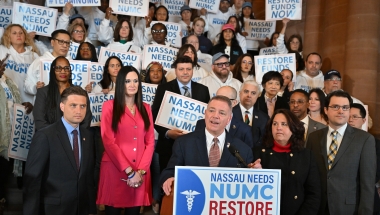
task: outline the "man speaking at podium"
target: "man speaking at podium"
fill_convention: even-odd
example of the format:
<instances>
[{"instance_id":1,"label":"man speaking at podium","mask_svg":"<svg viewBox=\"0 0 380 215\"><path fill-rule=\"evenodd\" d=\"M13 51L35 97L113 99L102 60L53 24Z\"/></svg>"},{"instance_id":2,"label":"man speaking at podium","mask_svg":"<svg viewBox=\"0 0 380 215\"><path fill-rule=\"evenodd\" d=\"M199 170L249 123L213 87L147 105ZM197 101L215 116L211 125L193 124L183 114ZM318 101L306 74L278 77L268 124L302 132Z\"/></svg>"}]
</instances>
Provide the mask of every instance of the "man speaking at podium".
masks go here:
<instances>
[{"instance_id":1,"label":"man speaking at podium","mask_svg":"<svg viewBox=\"0 0 380 215\"><path fill-rule=\"evenodd\" d=\"M244 162L252 168L261 168L260 160L255 161L252 165L253 157L252 150L245 143L238 139L231 136L226 132L225 128L232 118L232 105L230 100L224 96L215 96L210 101L205 112L205 122L206 126L205 130L192 132L181 137L176 140L173 146L173 153L167 166L160 175L160 183L166 195L170 195L171 189L174 179L175 166L194 166L227 167L244 167L245 165L240 163L238 159L229 151L228 147L232 147L236 148Z\"/></svg>"}]
</instances>

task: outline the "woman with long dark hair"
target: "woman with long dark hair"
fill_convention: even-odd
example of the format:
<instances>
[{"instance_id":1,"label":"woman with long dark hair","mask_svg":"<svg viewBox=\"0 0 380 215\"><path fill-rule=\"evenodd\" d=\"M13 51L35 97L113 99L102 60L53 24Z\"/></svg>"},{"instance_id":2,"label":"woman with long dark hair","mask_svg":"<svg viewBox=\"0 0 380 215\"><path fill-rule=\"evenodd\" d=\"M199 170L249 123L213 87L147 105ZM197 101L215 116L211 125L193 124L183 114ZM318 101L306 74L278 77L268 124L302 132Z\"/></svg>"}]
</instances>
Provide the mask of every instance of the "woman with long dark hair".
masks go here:
<instances>
[{"instance_id":1,"label":"woman with long dark hair","mask_svg":"<svg viewBox=\"0 0 380 215\"><path fill-rule=\"evenodd\" d=\"M105 204L105 215L120 215L121 210L125 207L125 214L129 214L138 215L141 206L147 206L151 204L151 200L150 165L154 149L154 130L151 110L149 105L142 102L142 89L140 76L138 71L133 66L124 66L119 72L116 81L115 95L114 100L110 100L104 103L101 119L101 131L105 152L102 158L100 174L100 179L98 191L97 204Z\"/></svg>"},{"instance_id":2,"label":"woman with long dark hair","mask_svg":"<svg viewBox=\"0 0 380 215\"><path fill-rule=\"evenodd\" d=\"M249 80L255 80L255 72L254 61L253 57L250 54L246 53L248 54L241 55L236 62L236 65L232 71L233 75L233 77L243 83L244 81Z\"/></svg>"},{"instance_id":3,"label":"woman with long dark hair","mask_svg":"<svg viewBox=\"0 0 380 215\"><path fill-rule=\"evenodd\" d=\"M126 52L132 52L139 53L141 52L141 48L139 47L139 43L135 41L133 28L131 24L126 18L119 20L114 30L113 41L106 47L113 50L116 50ZM142 35L138 35L139 38ZM135 39L138 41L138 38Z\"/></svg>"},{"instance_id":4,"label":"woman with long dark hair","mask_svg":"<svg viewBox=\"0 0 380 215\"><path fill-rule=\"evenodd\" d=\"M325 125L329 124L328 123L328 118L325 112L324 111L325 103L325 99L326 97L324 93L321 89L316 88L309 91L309 114L310 118Z\"/></svg>"},{"instance_id":5,"label":"woman with long dark hair","mask_svg":"<svg viewBox=\"0 0 380 215\"><path fill-rule=\"evenodd\" d=\"M122 62L119 58L115 56L110 56L107 60L104 67L102 80L92 89L92 93L98 93L102 92L106 94L110 92L115 91L116 87L116 79L119 72L122 66Z\"/></svg>"}]
</instances>

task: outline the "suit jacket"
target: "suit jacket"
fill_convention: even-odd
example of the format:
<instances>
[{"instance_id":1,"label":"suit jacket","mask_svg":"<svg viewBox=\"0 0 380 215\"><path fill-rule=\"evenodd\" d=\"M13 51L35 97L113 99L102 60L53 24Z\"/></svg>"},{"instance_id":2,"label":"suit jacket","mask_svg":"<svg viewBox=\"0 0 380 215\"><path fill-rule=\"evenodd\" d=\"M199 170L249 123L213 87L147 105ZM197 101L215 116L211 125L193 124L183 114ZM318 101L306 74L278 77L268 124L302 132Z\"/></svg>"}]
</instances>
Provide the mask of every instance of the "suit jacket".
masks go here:
<instances>
[{"instance_id":1,"label":"suit jacket","mask_svg":"<svg viewBox=\"0 0 380 215\"><path fill-rule=\"evenodd\" d=\"M256 108L254 108L252 118L250 119L252 122L251 131L253 139L253 147L260 146L262 145L262 139L264 135L265 131L265 127L269 118L268 114L263 112ZM244 122L244 120L242 116L242 111L239 104L233 108L233 116L237 118L239 120L243 122Z\"/></svg>"},{"instance_id":2,"label":"suit jacket","mask_svg":"<svg viewBox=\"0 0 380 215\"><path fill-rule=\"evenodd\" d=\"M45 214L66 215L70 214L75 215L97 214L95 202L96 195L94 181L94 157L93 140L92 136L88 130L80 128L81 163L78 171L68 134L61 119L55 123L45 128L40 130L34 135L27 158L24 177L23 215L43 215Z\"/></svg>"},{"instance_id":3,"label":"suit jacket","mask_svg":"<svg viewBox=\"0 0 380 215\"><path fill-rule=\"evenodd\" d=\"M376 182L380 184L380 140L378 139L376 139L376 146L377 164L376 181ZM377 192L377 188L375 191L374 209L375 210L373 211L378 213L380 210L380 198Z\"/></svg>"},{"instance_id":4,"label":"suit jacket","mask_svg":"<svg viewBox=\"0 0 380 215\"><path fill-rule=\"evenodd\" d=\"M228 132L230 135L239 139L245 143L251 148L253 148L253 140L251 131L251 127L243 122L239 120L234 116L233 116L231 120L230 127ZM195 130L200 130L204 131L206 126L205 125L205 120L203 119L199 119L201 120L198 120L196 125Z\"/></svg>"},{"instance_id":5,"label":"suit jacket","mask_svg":"<svg viewBox=\"0 0 380 215\"><path fill-rule=\"evenodd\" d=\"M257 100L254 106L256 107L254 108L260 110L268 115L268 109L265 100L265 93L262 93L260 97ZM289 105L286 99L286 98L278 96L276 101L274 110L281 109L290 109Z\"/></svg>"},{"instance_id":6,"label":"suit jacket","mask_svg":"<svg viewBox=\"0 0 380 215\"><path fill-rule=\"evenodd\" d=\"M169 160L172 153L172 148L174 141L173 139L169 139L164 136L169 129L156 125L154 125L155 130L159 133L157 144L155 150L160 156L159 157L160 166L161 172L165 168ZM165 92L168 91L173 92L179 94L181 94L177 80L175 79L165 84L158 85L156 92L154 101L152 105L153 120L155 123ZM209 91L207 87L201 84L191 81L191 92L192 98L201 102L208 103L210 99Z\"/></svg>"},{"instance_id":7,"label":"suit jacket","mask_svg":"<svg viewBox=\"0 0 380 215\"><path fill-rule=\"evenodd\" d=\"M174 176L175 166L209 166L208 154L207 150L206 135L204 130L202 131L195 131L191 133L185 135L177 139L174 144L173 149L173 153L167 166L165 170L161 173L160 180L160 186L169 178ZM226 134L226 138L220 162L219 163L219 167L238 167L239 162L229 151L227 147L227 143L232 144L239 152L241 156L247 164L252 162L253 160L252 150L244 143L240 140L231 136L227 131Z\"/></svg>"},{"instance_id":8,"label":"suit jacket","mask_svg":"<svg viewBox=\"0 0 380 215\"><path fill-rule=\"evenodd\" d=\"M311 149L317 161L318 168L321 178L321 185L322 189L321 204L319 214L325 214L327 203L330 214L373 214L373 208L374 186L376 171L376 164L375 141L374 137L370 134L366 132L347 125L343 138L330 170L328 170L327 155L327 139L328 127L316 131L310 134L307 143L307 148Z\"/></svg>"},{"instance_id":9,"label":"suit jacket","mask_svg":"<svg viewBox=\"0 0 380 215\"><path fill-rule=\"evenodd\" d=\"M306 136L306 140L305 143L306 143L310 134L315 131L327 127L327 126L323 124L313 120L309 117L309 121L308 128Z\"/></svg>"}]
</instances>

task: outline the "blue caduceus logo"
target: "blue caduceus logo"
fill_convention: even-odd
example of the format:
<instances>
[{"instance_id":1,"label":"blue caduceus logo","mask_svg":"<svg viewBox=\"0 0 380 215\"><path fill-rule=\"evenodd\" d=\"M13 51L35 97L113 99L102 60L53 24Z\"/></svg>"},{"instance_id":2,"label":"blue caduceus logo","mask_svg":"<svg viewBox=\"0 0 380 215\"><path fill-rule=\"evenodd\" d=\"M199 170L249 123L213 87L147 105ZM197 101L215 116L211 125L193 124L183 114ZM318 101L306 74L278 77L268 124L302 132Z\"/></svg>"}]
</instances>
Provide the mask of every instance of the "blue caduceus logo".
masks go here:
<instances>
[{"instance_id":1,"label":"blue caduceus logo","mask_svg":"<svg viewBox=\"0 0 380 215\"><path fill-rule=\"evenodd\" d=\"M186 195L187 201L187 205L189 213L190 212L192 208L195 196L196 195L201 194L196 191L191 190L187 190L182 192L181 193L181 194Z\"/></svg>"}]
</instances>

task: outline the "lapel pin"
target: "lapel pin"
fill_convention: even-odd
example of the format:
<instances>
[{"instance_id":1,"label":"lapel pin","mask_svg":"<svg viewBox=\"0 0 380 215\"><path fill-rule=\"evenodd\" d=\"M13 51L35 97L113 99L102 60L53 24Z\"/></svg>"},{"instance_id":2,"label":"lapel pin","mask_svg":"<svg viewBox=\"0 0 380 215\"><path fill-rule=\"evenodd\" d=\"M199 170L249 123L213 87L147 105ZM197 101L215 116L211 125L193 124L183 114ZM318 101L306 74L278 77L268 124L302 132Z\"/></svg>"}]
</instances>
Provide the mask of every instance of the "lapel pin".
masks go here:
<instances>
[{"instance_id":1,"label":"lapel pin","mask_svg":"<svg viewBox=\"0 0 380 215\"><path fill-rule=\"evenodd\" d=\"M259 117L255 115L255 118L257 118Z\"/></svg>"},{"instance_id":2,"label":"lapel pin","mask_svg":"<svg viewBox=\"0 0 380 215\"><path fill-rule=\"evenodd\" d=\"M233 129L236 129L236 127L237 126L233 125Z\"/></svg>"},{"instance_id":3,"label":"lapel pin","mask_svg":"<svg viewBox=\"0 0 380 215\"><path fill-rule=\"evenodd\" d=\"M83 138L83 141L85 141L85 138Z\"/></svg>"},{"instance_id":4,"label":"lapel pin","mask_svg":"<svg viewBox=\"0 0 380 215\"><path fill-rule=\"evenodd\" d=\"M314 127L315 131L317 128L318 127Z\"/></svg>"}]
</instances>

